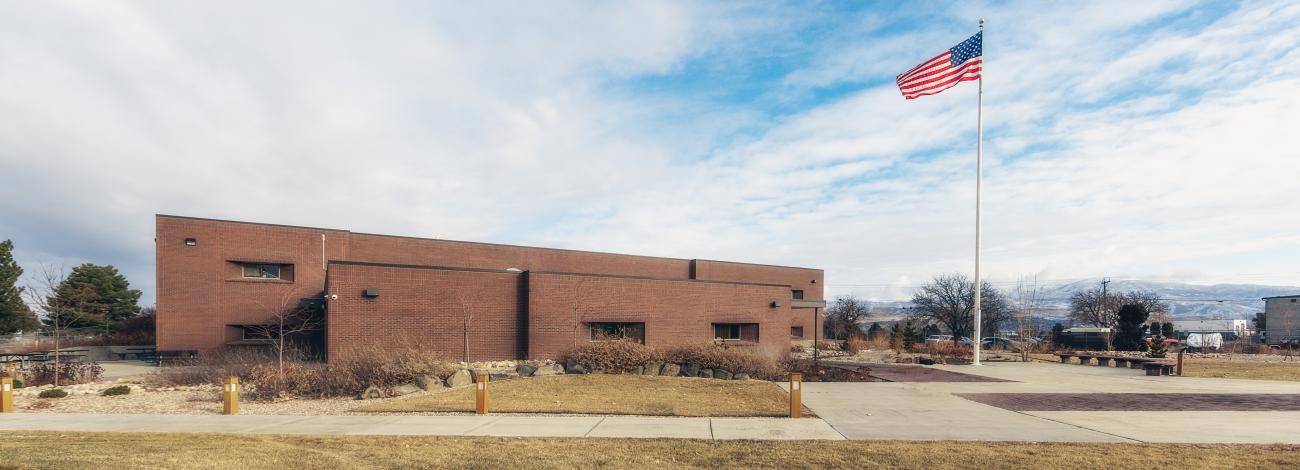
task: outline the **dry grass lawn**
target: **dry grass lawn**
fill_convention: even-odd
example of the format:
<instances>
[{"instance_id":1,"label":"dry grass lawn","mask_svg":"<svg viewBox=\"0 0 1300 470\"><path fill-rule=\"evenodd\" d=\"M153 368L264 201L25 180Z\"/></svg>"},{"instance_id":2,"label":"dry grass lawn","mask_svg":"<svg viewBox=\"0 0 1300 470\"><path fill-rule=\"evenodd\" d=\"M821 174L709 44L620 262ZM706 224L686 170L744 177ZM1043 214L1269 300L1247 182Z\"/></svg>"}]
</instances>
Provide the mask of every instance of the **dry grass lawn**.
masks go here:
<instances>
[{"instance_id":1,"label":"dry grass lawn","mask_svg":"<svg viewBox=\"0 0 1300 470\"><path fill-rule=\"evenodd\" d=\"M1272 380L1293 381L1300 381L1300 361L1280 362L1237 361L1227 360L1198 359L1184 359L1183 375L1189 377Z\"/></svg>"},{"instance_id":2,"label":"dry grass lawn","mask_svg":"<svg viewBox=\"0 0 1300 470\"><path fill-rule=\"evenodd\" d=\"M737 381L691 378L632 375L597 375L565 375L512 380L489 383L490 412L517 413L548 413L720 417L788 416L788 394L772 382L755 380ZM372 412L474 412L474 388L469 387L436 394L360 407L357 411Z\"/></svg>"},{"instance_id":3,"label":"dry grass lawn","mask_svg":"<svg viewBox=\"0 0 1300 470\"><path fill-rule=\"evenodd\" d=\"M657 470L685 468L771 468L794 469L821 468L1021 468L1044 469L1103 468L1172 468L1193 465L1198 468L1294 468L1300 445L1191 445L869 441L721 441L650 439L558 439L401 437L385 436L288 436L262 435L0 432L0 468L43 469L119 468L254 469L457 468L653 468Z\"/></svg>"}]
</instances>

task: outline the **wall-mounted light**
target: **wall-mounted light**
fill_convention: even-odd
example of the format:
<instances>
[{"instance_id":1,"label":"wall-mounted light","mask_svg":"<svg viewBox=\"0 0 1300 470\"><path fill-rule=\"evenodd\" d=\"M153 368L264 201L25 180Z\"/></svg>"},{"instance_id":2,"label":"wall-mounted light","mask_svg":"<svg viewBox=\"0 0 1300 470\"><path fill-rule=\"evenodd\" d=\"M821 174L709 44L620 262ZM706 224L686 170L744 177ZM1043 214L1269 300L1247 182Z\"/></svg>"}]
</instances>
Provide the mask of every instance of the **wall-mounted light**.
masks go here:
<instances>
[{"instance_id":1,"label":"wall-mounted light","mask_svg":"<svg viewBox=\"0 0 1300 470\"><path fill-rule=\"evenodd\" d=\"M818 280L814 279L812 281L811 279L811 284L816 284Z\"/></svg>"},{"instance_id":2,"label":"wall-mounted light","mask_svg":"<svg viewBox=\"0 0 1300 470\"><path fill-rule=\"evenodd\" d=\"M363 296L367 298L374 298L379 296L379 290L376 288L368 288L363 291Z\"/></svg>"},{"instance_id":3,"label":"wall-mounted light","mask_svg":"<svg viewBox=\"0 0 1300 470\"><path fill-rule=\"evenodd\" d=\"M196 238L185 238L184 242L186 246L196 246L197 242Z\"/></svg>"},{"instance_id":4,"label":"wall-mounted light","mask_svg":"<svg viewBox=\"0 0 1300 470\"><path fill-rule=\"evenodd\" d=\"M771 300L770 307L773 308L777 308L781 307L781 305L779 301L774 301L776 300L772 301Z\"/></svg>"}]
</instances>

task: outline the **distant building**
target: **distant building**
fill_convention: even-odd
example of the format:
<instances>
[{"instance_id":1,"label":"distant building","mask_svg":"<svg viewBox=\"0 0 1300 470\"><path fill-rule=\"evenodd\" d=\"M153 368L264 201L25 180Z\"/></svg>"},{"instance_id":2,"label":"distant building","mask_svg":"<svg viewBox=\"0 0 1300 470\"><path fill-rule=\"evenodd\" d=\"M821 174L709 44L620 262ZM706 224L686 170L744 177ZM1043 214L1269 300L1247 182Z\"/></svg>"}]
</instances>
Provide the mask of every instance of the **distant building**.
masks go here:
<instances>
[{"instance_id":1,"label":"distant building","mask_svg":"<svg viewBox=\"0 0 1300 470\"><path fill-rule=\"evenodd\" d=\"M1175 331L1181 333L1216 333L1231 334L1241 337L1247 337L1254 333L1253 326L1249 320L1239 319L1208 319L1206 320L1176 320L1172 322Z\"/></svg>"},{"instance_id":2,"label":"distant building","mask_svg":"<svg viewBox=\"0 0 1300 470\"><path fill-rule=\"evenodd\" d=\"M1266 338L1269 343L1275 343L1286 337L1300 336L1300 294L1296 295L1268 297L1264 298L1267 331Z\"/></svg>"}]
</instances>

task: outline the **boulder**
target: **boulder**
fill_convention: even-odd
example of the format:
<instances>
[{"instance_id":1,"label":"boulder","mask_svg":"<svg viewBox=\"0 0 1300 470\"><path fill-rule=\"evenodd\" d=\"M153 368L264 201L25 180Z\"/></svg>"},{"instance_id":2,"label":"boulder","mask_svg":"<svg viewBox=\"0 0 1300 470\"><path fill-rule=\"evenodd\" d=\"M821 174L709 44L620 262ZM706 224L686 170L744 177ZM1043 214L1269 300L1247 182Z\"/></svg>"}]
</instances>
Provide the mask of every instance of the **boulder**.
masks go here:
<instances>
[{"instance_id":1,"label":"boulder","mask_svg":"<svg viewBox=\"0 0 1300 470\"><path fill-rule=\"evenodd\" d=\"M538 367L532 375L535 376L547 376L564 374L565 372L564 367L559 364L549 364Z\"/></svg>"},{"instance_id":2,"label":"boulder","mask_svg":"<svg viewBox=\"0 0 1300 470\"><path fill-rule=\"evenodd\" d=\"M642 371L643 375L659 375L662 369L663 364L659 362L649 362L643 366L643 370Z\"/></svg>"},{"instance_id":3,"label":"boulder","mask_svg":"<svg viewBox=\"0 0 1300 470\"><path fill-rule=\"evenodd\" d=\"M673 363L668 363L663 365L660 374L662 376L678 376L681 370L681 366L677 364Z\"/></svg>"},{"instance_id":4,"label":"boulder","mask_svg":"<svg viewBox=\"0 0 1300 470\"><path fill-rule=\"evenodd\" d=\"M705 378L714 378L714 369L700 369L698 373L698 377Z\"/></svg>"},{"instance_id":5,"label":"boulder","mask_svg":"<svg viewBox=\"0 0 1300 470\"><path fill-rule=\"evenodd\" d=\"M628 371L629 374L641 375L642 374L644 370L644 366L635 366Z\"/></svg>"},{"instance_id":6,"label":"boulder","mask_svg":"<svg viewBox=\"0 0 1300 470\"><path fill-rule=\"evenodd\" d=\"M748 374L744 373L737 373L732 376L733 381L734 380L749 380L750 378Z\"/></svg>"},{"instance_id":7,"label":"boulder","mask_svg":"<svg viewBox=\"0 0 1300 470\"><path fill-rule=\"evenodd\" d=\"M517 376L508 372L490 372L489 377L491 381L495 381L508 380Z\"/></svg>"},{"instance_id":8,"label":"boulder","mask_svg":"<svg viewBox=\"0 0 1300 470\"><path fill-rule=\"evenodd\" d=\"M446 380L447 387L459 387L469 385L473 383L473 377L469 370L462 369L449 376Z\"/></svg>"},{"instance_id":9,"label":"boulder","mask_svg":"<svg viewBox=\"0 0 1300 470\"><path fill-rule=\"evenodd\" d=\"M374 399L383 398L384 394L383 390L377 387L373 386L369 386L359 395L358 399Z\"/></svg>"},{"instance_id":10,"label":"boulder","mask_svg":"<svg viewBox=\"0 0 1300 470\"><path fill-rule=\"evenodd\" d=\"M700 367L699 364L693 363L683 363L680 368L682 376L691 377L697 376L700 371Z\"/></svg>"},{"instance_id":11,"label":"boulder","mask_svg":"<svg viewBox=\"0 0 1300 470\"><path fill-rule=\"evenodd\" d=\"M406 384L399 385L393 389L393 393L398 396L410 394L420 392L421 388L414 384Z\"/></svg>"},{"instance_id":12,"label":"boulder","mask_svg":"<svg viewBox=\"0 0 1300 470\"><path fill-rule=\"evenodd\" d=\"M435 390L446 388L442 380L436 376L432 375L422 375L415 378L415 385L424 391Z\"/></svg>"},{"instance_id":13,"label":"boulder","mask_svg":"<svg viewBox=\"0 0 1300 470\"><path fill-rule=\"evenodd\" d=\"M713 369L713 378L726 380L730 380L733 378L733 374L731 372L721 369Z\"/></svg>"},{"instance_id":14,"label":"boulder","mask_svg":"<svg viewBox=\"0 0 1300 470\"><path fill-rule=\"evenodd\" d=\"M571 359L566 360L564 368L566 374L582 374L587 373L586 369Z\"/></svg>"},{"instance_id":15,"label":"boulder","mask_svg":"<svg viewBox=\"0 0 1300 470\"><path fill-rule=\"evenodd\" d=\"M516 367L516 371L520 377L530 377L534 375L539 369L537 366L529 364L520 364Z\"/></svg>"}]
</instances>

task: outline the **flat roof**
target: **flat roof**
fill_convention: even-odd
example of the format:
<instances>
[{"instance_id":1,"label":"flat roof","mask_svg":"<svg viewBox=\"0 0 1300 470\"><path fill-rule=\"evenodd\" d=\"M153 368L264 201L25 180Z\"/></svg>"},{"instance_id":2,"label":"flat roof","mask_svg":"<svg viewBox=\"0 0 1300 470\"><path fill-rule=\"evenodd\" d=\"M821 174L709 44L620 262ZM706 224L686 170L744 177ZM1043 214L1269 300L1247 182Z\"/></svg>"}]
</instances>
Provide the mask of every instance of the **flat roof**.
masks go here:
<instances>
[{"instance_id":1,"label":"flat roof","mask_svg":"<svg viewBox=\"0 0 1300 470\"><path fill-rule=\"evenodd\" d=\"M1300 294L1295 294L1293 295L1272 296L1270 297L1263 297L1262 300L1276 299L1293 298L1300 298Z\"/></svg>"},{"instance_id":2,"label":"flat roof","mask_svg":"<svg viewBox=\"0 0 1300 470\"><path fill-rule=\"evenodd\" d=\"M780 268L819 271L823 269L730 261L724 261L696 258L692 259L596 251L508 244L445 239L411 236L354 232L349 230L318 227L277 224L232 220L163 214L155 214L156 217L249 225L341 232L357 235L421 240L514 248L533 249L604 255L627 256L688 262L703 261Z\"/></svg>"}]
</instances>

